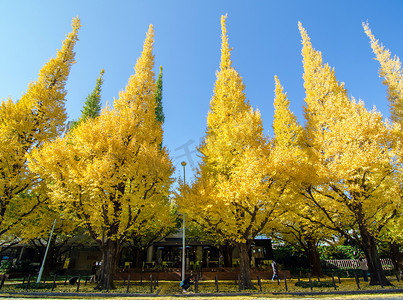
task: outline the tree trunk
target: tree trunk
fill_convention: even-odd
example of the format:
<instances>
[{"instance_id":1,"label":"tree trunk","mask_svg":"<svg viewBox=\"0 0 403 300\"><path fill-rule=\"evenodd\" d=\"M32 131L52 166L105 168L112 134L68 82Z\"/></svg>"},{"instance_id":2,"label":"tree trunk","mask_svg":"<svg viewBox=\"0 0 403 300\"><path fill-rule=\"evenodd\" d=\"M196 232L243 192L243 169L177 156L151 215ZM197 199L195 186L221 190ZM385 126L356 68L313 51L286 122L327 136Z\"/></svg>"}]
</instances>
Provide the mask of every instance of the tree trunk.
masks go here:
<instances>
[{"instance_id":1,"label":"tree trunk","mask_svg":"<svg viewBox=\"0 0 403 300\"><path fill-rule=\"evenodd\" d=\"M307 240L307 247L306 252L307 250L307 255L310 265L312 272L312 276L321 276L322 272L320 260L320 256L317 250L316 244L314 240Z\"/></svg>"},{"instance_id":2,"label":"tree trunk","mask_svg":"<svg viewBox=\"0 0 403 300\"><path fill-rule=\"evenodd\" d=\"M143 263L145 260L145 251L144 249L139 247L135 247L134 249L133 247L133 256L134 258L133 265L134 263L133 267L135 268L142 269L143 267Z\"/></svg>"},{"instance_id":3,"label":"tree trunk","mask_svg":"<svg viewBox=\"0 0 403 300\"><path fill-rule=\"evenodd\" d=\"M361 247L365 255L368 267L368 270L370 274L370 285L381 285L380 279L383 285L392 285L387 279L383 270L381 263L380 258L375 241L375 239L369 232L366 227L361 225L360 227L361 241Z\"/></svg>"},{"instance_id":4,"label":"tree trunk","mask_svg":"<svg viewBox=\"0 0 403 300\"><path fill-rule=\"evenodd\" d=\"M249 241L247 242L238 244L238 246L240 254L240 280L241 288L244 289L250 289L254 290L256 288L253 284L251 279L250 266L249 251L251 246L251 242Z\"/></svg>"},{"instance_id":5,"label":"tree trunk","mask_svg":"<svg viewBox=\"0 0 403 300\"><path fill-rule=\"evenodd\" d=\"M394 269L396 272L403 271L403 256L400 250L400 244L399 244L395 242L391 242L393 243L389 243L390 252L390 256L394 267Z\"/></svg>"},{"instance_id":6,"label":"tree trunk","mask_svg":"<svg viewBox=\"0 0 403 300\"><path fill-rule=\"evenodd\" d=\"M119 241L113 240L108 239L104 245L101 249L102 253L102 257L101 272L98 284L95 289L102 290L110 290L115 289L114 282L114 276L119 258L120 250L120 245Z\"/></svg>"},{"instance_id":7,"label":"tree trunk","mask_svg":"<svg viewBox=\"0 0 403 300\"><path fill-rule=\"evenodd\" d=\"M220 246L220 253L222 254L225 268L226 267L232 267L232 253L234 248L235 247L228 243L225 244Z\"/></svg>"}]
</instances>

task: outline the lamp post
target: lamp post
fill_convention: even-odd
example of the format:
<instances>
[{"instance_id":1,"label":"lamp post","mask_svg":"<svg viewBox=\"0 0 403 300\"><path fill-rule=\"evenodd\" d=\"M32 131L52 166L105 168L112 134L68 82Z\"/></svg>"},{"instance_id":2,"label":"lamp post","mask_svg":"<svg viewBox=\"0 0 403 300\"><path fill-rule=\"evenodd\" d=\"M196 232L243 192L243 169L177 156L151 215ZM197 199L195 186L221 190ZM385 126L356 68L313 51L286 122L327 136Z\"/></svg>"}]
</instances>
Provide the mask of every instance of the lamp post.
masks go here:
<instances>
[{"instance_id":1,"label":"lamp post","mask_svg":"<svg viewBox=\"0 0 403 300\"><path fill-rule=\"evenodd\" d=\"M182 240L182 281L185 280L185 258L186 260L185 249L186 245L185 240L185 213L183 213L183 217ZM185 175L185 170L186 162L182 160L181 165L183 166L184 184L186 184Z\"/></svg>"}]
</instances>

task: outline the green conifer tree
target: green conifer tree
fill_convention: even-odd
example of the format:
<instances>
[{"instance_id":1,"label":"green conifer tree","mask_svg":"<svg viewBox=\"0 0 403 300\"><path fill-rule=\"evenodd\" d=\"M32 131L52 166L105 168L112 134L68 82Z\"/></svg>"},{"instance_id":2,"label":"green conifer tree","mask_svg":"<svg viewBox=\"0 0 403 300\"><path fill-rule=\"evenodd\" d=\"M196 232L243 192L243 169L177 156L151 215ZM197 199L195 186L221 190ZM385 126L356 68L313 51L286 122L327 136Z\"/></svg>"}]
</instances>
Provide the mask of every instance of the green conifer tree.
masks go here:
<instances>
[{"instance_id":1,"label":"green conifer tree","mask_svg":"<svg viewBox=\"0 0 403 300\"><path fill-rule=\"evenodd\" d=\"M156 105L155 112L157 121L164 123L165 117L163 112L162 99L163 84L162 79L162 71L163 69L161 65L159 69L161 71L160 72L158 76L156 84L157 88L155 93Z\"/></svg>"},{"instance_id":2,"label":"green conifer tree","mask_svg":"<svg viewBox=\"0 0 403 300\"><path fill-rule=\"evenodd\" d=\"M79 120L74 122L72 126L73 128L77 126L81 123L86 121L89 118L95 118L99 116L101 111L101 105L100 105L102 85L103 83L103 79L104 69L102 69L98 78L97 77L96 85L92 92L87 96L82 110L81 111L81 116Z\"/></svg>"}]
</instances>

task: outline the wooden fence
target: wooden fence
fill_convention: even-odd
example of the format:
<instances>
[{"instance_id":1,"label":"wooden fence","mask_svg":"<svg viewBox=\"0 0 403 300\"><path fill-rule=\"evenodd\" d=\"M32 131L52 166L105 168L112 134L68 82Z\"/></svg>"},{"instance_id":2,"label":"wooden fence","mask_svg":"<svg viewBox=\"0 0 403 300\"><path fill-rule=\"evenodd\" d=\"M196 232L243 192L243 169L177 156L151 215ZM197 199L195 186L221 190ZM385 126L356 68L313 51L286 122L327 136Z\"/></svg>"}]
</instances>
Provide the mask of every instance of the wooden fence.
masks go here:
<instances>
[{"instance_id":1,"label":"wooden fence","mask_svg":"<svg viewBox=\"0 0 403 300\"><path fill-rule=\"evenodd\" d=\"M336 260L325 260L326 266L327 267L331 267L341 269L360 269L360 264L358 259L338 259ZM389 258L385 258L387 259L381 259L381 262L383 270L392 270L393 268L393 264L391 259ZM363 262L366 262L365 258Z\"/></svg>"}]
</instances>

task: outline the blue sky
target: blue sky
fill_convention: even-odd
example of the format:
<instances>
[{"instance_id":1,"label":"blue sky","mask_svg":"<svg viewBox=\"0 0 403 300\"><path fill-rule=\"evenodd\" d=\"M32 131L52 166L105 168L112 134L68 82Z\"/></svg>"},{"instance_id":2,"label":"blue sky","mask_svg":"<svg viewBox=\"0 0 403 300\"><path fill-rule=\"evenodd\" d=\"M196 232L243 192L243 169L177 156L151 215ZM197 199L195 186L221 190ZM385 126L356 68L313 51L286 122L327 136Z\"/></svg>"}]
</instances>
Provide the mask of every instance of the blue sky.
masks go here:
<instances>
[{"instance_id":1,"label":"blue sky","mask_svg":"<svg viewBox=\"0 0 403 300\"><path fill-rule=\"evenodd\" d=\"M302 78L301 40L297 25L299 20L307 30L315 49L322 51L325 61L335 68L337 78L345 83L350 96L363 100L369 110L375 105L385 117L389 116L386 90L378 76L378 64L374 59L369 43L360 23L367 20L376 37L397 56L403 58L403 1L358 1L273 1L269 0L233 1L177 1L173 0L93 1L44 1L0 0L0 99L12 98L18 99L31 81L36 80L39 70L56 52L70 28L72 18L79 15L82 25L76 50L76 63L73 67L67 85L68 92L66 106L69 119L78 119L86 97L92 90L101 69L105 69L102 97L103 105L111 102L125 86L141 51L148 25L153 23L156 35L154 52L156 60L155 72L161 64L164 69L163 86L163 103L166 120L164 126L164 143L168 148L177 168L176 177L183 173L180 161L188 161L187 176L192 174L191 167L196 166L197 158L194 151L206 129L206 119L220 57L220 15L228 13L227 28L234 66L243 78L246 86L246 95L253 107L261 111L265 132L272 136L274 85L274 75L278 75L291 101L291 108L297 116L300 123L304 123L302 111L305 97ZM186 156L185 149L192 153Z\"/></svg>"}]
</instances>

